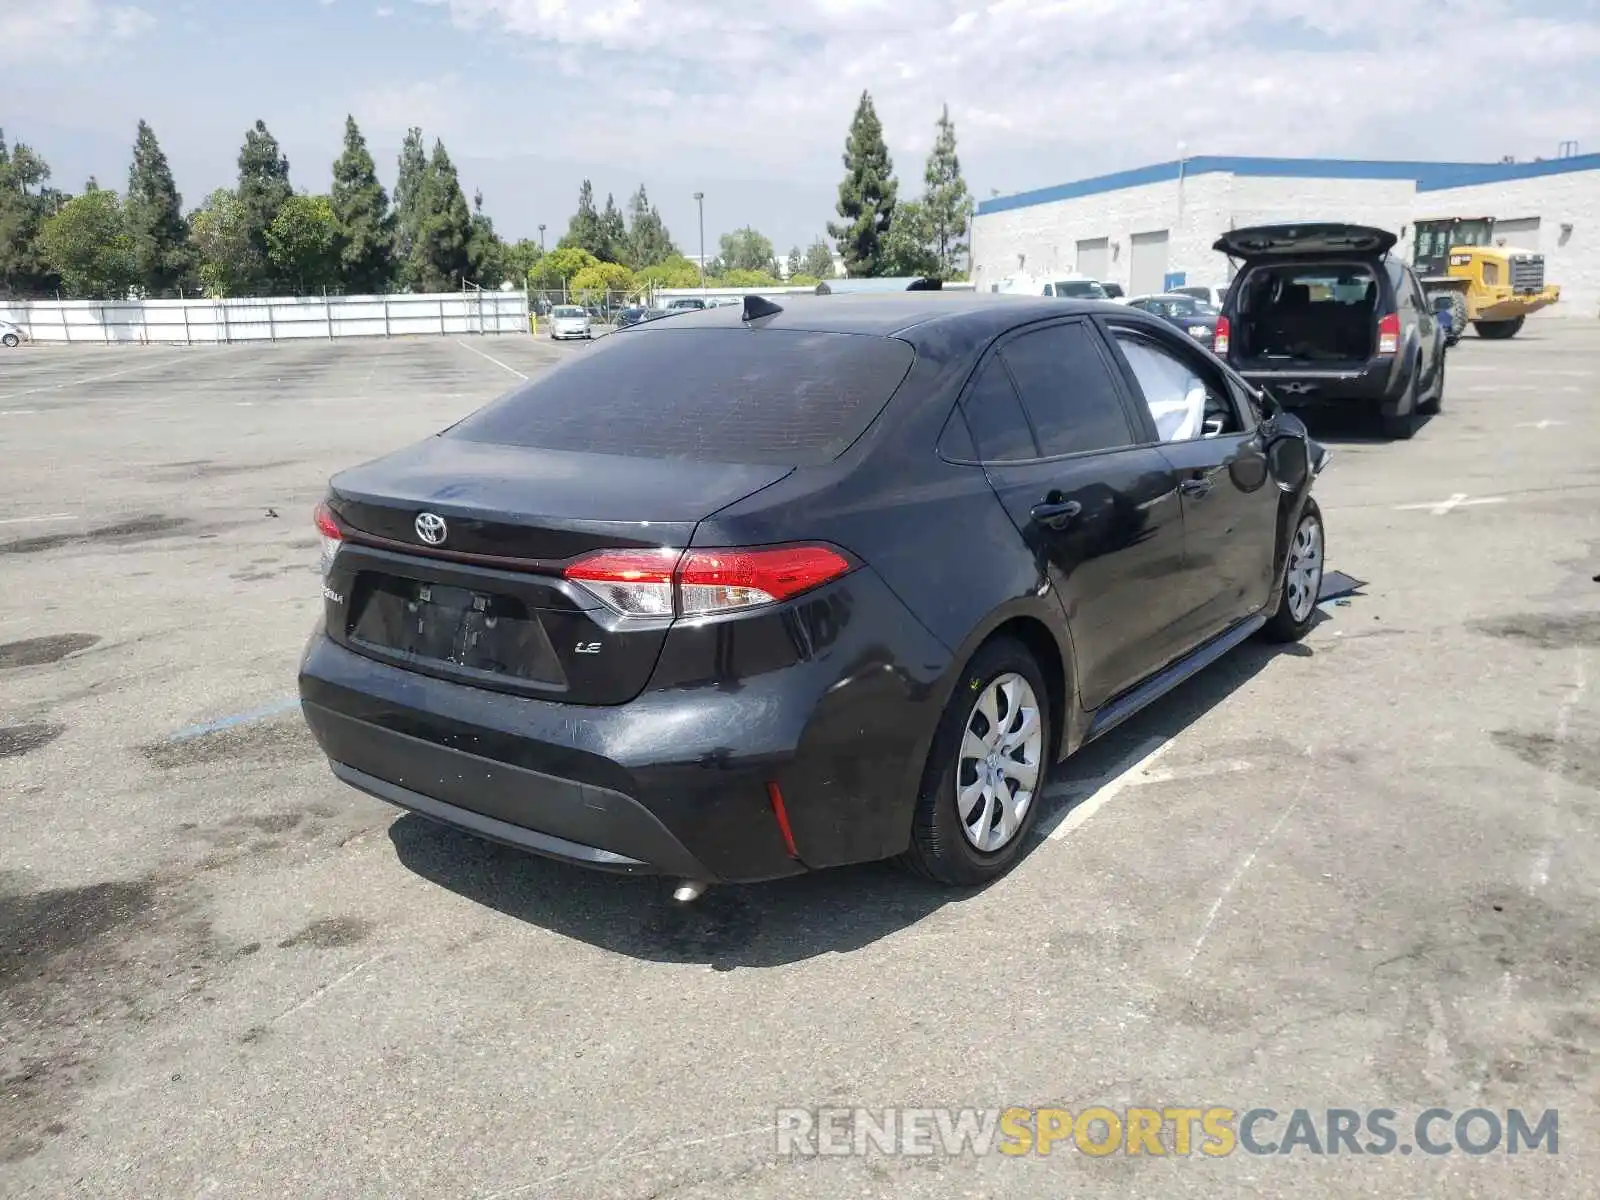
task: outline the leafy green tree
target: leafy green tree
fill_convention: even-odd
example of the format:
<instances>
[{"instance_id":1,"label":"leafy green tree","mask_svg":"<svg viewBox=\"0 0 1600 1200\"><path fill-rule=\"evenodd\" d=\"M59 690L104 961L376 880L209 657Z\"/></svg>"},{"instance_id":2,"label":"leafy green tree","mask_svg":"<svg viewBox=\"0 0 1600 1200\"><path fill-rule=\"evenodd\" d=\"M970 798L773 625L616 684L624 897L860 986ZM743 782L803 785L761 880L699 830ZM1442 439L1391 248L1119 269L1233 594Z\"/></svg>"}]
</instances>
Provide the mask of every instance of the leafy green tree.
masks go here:
<instances>
[{"instance_id":1,"label":"leafy green tree","mask_svg":"<svg viewBox=\"0 0 1600 1200\"><path fill-rule=\"evenodd\" d=\"M645 188L642 184L629 202L628 256L624 261L637 271L666 261L679 254L658 212L648 199Z\"/></svg>"},{"instance_id":2,"label":"leafy green tree","mask_svg":"<svg viewBox=\"0 0 1600 1200\"><path fill-rule=\"evenodd\" d=\"M936 260L936 270L941 278L950 279L966 255L968 227L972 200L961 172L954 129L946 104L938 121L936 139L925 166L923 207L926 215L927 236Z\"/></svg>"},{"instance_id":3,"label":"leafy green tree","mask_svg":"<svg viewBox=\"0 0 1600 1200\"><path fill-rule=\"evenodd\" d=\"M351 115L346 117L343 152L333 165L333 183L329 200L337 232L337 283L349 294L375 294L387 291L393 282L396 220L390 209L388 196L376 175L375 164L362 133Z\"/></svg>"},{"instance_id":4,"label":"leafy green tree","mask_svg":"<svg viewBox=\"0 0 1600 1200\"><path fill-rule=\"evenodd\" d=\"M507 276L507 248L496 233L492 220L483 209L483 197L480 190L475 192L470 223L470 232L467 251L472 281L485 288L497 288Z\"/></svg>"},{"instance_id":5,"label":"leafy green tree","mask_svg":"<svg viewBox=\"0 0 1600 1200\"><path fill-rule=\"evenodd\" d=\"M147 121L139 120L123 213L132 244L135 267L135 282L150 296L164 296L177 292L193 268L186 224L182 211L182 203L167 159Z\"/></svg>"},{"instance_id":6,"label":"leafy green tree","mask_svg":"<svg viewBox=\"0 0 1600 1200\"><path fill-rule=\"evenodd\" d=\"M894 221L882 243L880 261L882 276L931 276L939 273L939 261L933 249L928 211L923 201L901 201L896 208Z\"/></svg>"},{"instance_id":7,"label":"leafy green tree","mask_svg":"<svg viewBox=\"0 0 1600 1200\"><path fill-rule=\"evenodd\" d=\"M416 201L417 226L407 275L415 288L423 293L458 289L471 270L468 250L472 234L471 216L454 166L441 140L436 140Z\"/></svg>"},{"instance_id":8,"label":"leafy green tree","mask_svg":"<svg viewBox=\"0 0 1600 1200\"><path fill-rule=\"evenodd\" d=\"M252 129L247 132L238 159L239 181L237 192L244 214L248 235L263 274L251 283L257 289L271 289L281 282L271 274L267 233L283 205L294 194L289 179L289 162L263 121L258 119Z\"/></svg>"},{"instance_id":9,"label":"leafy green tree","mask_svg":"<svg viewBox=\"0 0 1600 1200\"><path fill-rule=\"evenodd\" d=\"M530 239L521 239L505 247L505 277L521 287L528 287L528 281L543 256L543 252L537 241Z\"/></svg>"},{"instance_id":10,"label":"leafy green tree","mask_svg":"<svg viewBox=\"0 0 1600 1200\"><path fill-rule=\"evenodd\" d=\"M568 288L573 295L589 299L599 299L613 292L628 292L634 288L634 276L625 265L609 262L601 262L585 267L574 274L568 282Z\"/></svg>"},{"instance_id":11,"label":"leafy green tree","mask_svg":"<svg viewBox=\"0 0 1600 1200\"><path fill-rule=\"evenodd\" d=\"M605 207L600 218L600 230L605 252L595 252L602 260L614 263L625 263L630 256L630 250L627 231L623 215L616 205L613 196L608 193Z\"/></svg>"},{"instance_id":12,"label":"leafy green tree","mask_svg":"<svg viewBox=\"0 0 1600 1200\"><path fill-rule=\"evenodd\" d=\"M404 137L398 163L398 174L394 197L396 220L396 235L395 258L402 276L409 267L420 224L418 206L428 165L422 131L419 127L410 127Z\"/></svg>"},{"instance_id":13,"label":"leafy green tree","mask_svg":"<svg viewBox=\"0 0 1600 1200\"><path fill-rule=\"evenodd\" d=\"M719 273L714 280L708 280L710 286L731 288L732 287L767 288L779 286L781 282L771 272L760 270L736 268L731 268Z\"/></svg>"},{"instance_id":14,"label":"leafy green tree","mask_svg":"<svg viewBox=\"0 0 1600 1200\"><path fill-rule=\"evenodd\" d=\"M595 206L592 183L586 178L581 183L577 210L571 219L567 231L558 244L558 249L576 249L585 251L597 259L605 261L607 252L606 235L601 216Z\"/></svg>"},{"instance_id":15,"label":"leafy green tree","mask_svg":"<svg viewBox=\"0 0 1600 1200\"><path fill-rule=\"evenodd\" d=\"M119 198L114 191L96 188L68 202L42 223L39 235L40 248L46 261L59 276L68 292L76 298L103 299L123 299L138 277L133 243Z\"/></svg>"},{"instance_id":16,"label":"leafy green tree","mask_svg":"<svg viewBox=\"0 0 1600 1200\"><path fill-rule=\"evenodd\" d=\"M818 280L834 277L836 273L832 251L824 239L818 238L810 245L801 262L802 273Z\"/></svg>"},{"instance_id":17,"label":"leafy green tree","mask_svg":"<svg viewBox=\"0 0 1600 1200\"><path fill-rule=\"evenodd\" d=\"M339 277L339 227L330 199L324 196L296 195L285 201L267 232L268 256L277 277L292 284L296 295L310 294L335 285Z\"/></svg>"},{"instance_id":18,"label":"leafy green tree","mask_svg":"<svg viewBox=\"0 0 1600 1200\"><path fill-rule=\"evenodd\" d=\"M190 217L191 243L196 254L197 273L209 296L218 297L238 295L260 276L266 266L257 259L244 208L236 193L230 189L223 188L214 190L200 208Z\"/></svg>"},{"instance_id":19,"label":"leafy green tree","mask_svg":"<svg viewBox=\"0 0 1600 1200\"><path fill-rule=\"evenodd\" d=\"M898 188L882 127L869 93L863 90L850 130L843 159L847 174L839 185L837 209L842 221L828 224L828 232L836 239L850 276L875 276L883 273L882 246L894 216Z\"/></svg>"},{"instance_id":20,"label":"leafy green tree","mask_svg":"<svg viewBox=\"0 0 1600 1200\"><path fill-rule=\"evenodd\" d=\"M769 276L775 274L776 264L773 246L770 240L749 226L721 235L719 256L723 269L719 274L737 271L759 272Z\"/></svg>"},{"instance_id":21,"label":"leafy green tree","mask_svg":"<svg viewBox=\"0 0 1600 1200\"><path fill-rule=\"evenodd\" d=\"M785 275L791 277L801 273L802 256L798 246L792 247L786 259L785 268Z\"/></svg>"},{"instance_id":22,"label":"leafy green tree","mask_svg":"<svg viewBox=\"0 0 1600 1200\"><path fill-rule=\"evenodd\" d=\"M66 202L67 197L46 185L51 173L47 163L27 145L20 142L8 149L3 133L0 129L0 290L22 295L45 294L57 287L60 281L45 259L39 244L40 229L45 219Z\"/></svg>"},{"instance_id":23,"label":"leafy green tree","mask_svg":"<svg viewBox=\"0 0 1600 1200\"><path fill-rule=\"evenodd\" d=\"M665 260L648 266L635 273L635 283L642 288L685 288L698 287L700 283L700 267L680 254L674 254Z\"/></svg>"},{"instance_id":24,"label":"leafy green tree","mask_svg":"<svg viewBox=\"0 0 1600 1200\"><path fill-rule=\"evenodd\" d=\"M582 270L599 265L600 260L587 251L576 247L561 246L540 259L530 279L534 287L540 289L561 288Z\"/></svg>"}]
</instances>

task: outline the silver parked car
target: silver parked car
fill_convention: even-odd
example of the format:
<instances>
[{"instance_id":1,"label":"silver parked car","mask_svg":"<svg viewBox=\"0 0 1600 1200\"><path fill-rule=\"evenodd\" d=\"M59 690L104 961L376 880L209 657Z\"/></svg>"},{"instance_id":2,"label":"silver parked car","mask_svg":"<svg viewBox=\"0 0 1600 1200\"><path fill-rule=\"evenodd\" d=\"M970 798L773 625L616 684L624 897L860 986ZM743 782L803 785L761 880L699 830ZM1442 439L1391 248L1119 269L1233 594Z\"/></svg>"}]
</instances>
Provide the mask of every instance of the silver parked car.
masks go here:
<instances>
[{"instance_id":1,"label":"silver parked car","mask_svg":"<svg viewBox=\"0 0 1600 1200\"><path fill-rule=\"evenodd\" d=\"M592 339L591 316L585 308L575 305L557 305L552 308L549 324L550 338L557 340L572 338Z\"/></svg>"},{"instance_id":2,"label":"silver parked car","mask_svg":"<svg viewBox=\"0 0 1600 1200\"><path fill-rule=\"evenodd\" d=\"M20 345L22 341L27 340L27 335L16 325L8 321L0 320L0 344L7 348L15 348Z\"/></svg>"}]
</instances>

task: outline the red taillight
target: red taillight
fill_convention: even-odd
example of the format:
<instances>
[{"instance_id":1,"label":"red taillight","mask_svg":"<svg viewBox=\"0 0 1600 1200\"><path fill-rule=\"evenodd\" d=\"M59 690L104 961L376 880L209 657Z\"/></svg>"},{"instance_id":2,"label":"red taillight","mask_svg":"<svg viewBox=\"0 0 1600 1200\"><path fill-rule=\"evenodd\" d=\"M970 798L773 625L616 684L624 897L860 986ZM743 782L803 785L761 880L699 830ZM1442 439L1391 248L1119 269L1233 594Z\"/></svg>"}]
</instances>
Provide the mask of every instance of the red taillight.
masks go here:
<instances>
[{"instance_id":1,"label":"red taillight","mask_svg":"<svg viewBox=\"0 0 1600 1200\"><path fill-rule=\"evenodd\" d=\"M1378 328L1378 354L1392 354L1397 353L1400 335L1400 321L1397 314L1392 313L1385 316L1380 320Z\"/></svg>"},{"instance_id":2,"label":"red taillight","mask_svg":"<svg viewBox=\"0 0 1600 1200\"><path fill-rule=\"evenodd\" d=\"M314 522L320 535L321 545L320 570L325 579L328 576L343 539L341 530L326 503L317 505L314 514Z\"/></svg>"},{"instance_id":3,"label":"red taillight","mask_svg":"<svg viewBox=\"0 0 1600 1200\"><path fill-rule=\"evenodd\" d=\"M1218 317L1216 325L1213 346L1214 353L1220 356L1228 352L1230 341L1230 323L1227 317Z\"/></svg>"},{"instance_id":4,"label":"red taillight","mask_svg":"<svg viewBox=\"0 0 1600 1200\"><path fill-rule=\"evenodd\" d=\"M621 613L637 616L673 616L673 573L682 553L673 549L633 551L603 551L584 558L566 568L564 577L581 583L599 598Z\"/></svg>"},{"instance_id":5,"label":"red taillight","mask_svg":"<svg viewBox=\"0 0 1600 1200\"><path fill-rule=\"evenodd\" d=\"M847 573L852 564L838 552L826 546L805 545L762 548L640 551L601 551L581 559L564 570L565 577L580 583L618 612L634 616L706 615L761 606L784 601Z\"/></svg>"}]
</instances>

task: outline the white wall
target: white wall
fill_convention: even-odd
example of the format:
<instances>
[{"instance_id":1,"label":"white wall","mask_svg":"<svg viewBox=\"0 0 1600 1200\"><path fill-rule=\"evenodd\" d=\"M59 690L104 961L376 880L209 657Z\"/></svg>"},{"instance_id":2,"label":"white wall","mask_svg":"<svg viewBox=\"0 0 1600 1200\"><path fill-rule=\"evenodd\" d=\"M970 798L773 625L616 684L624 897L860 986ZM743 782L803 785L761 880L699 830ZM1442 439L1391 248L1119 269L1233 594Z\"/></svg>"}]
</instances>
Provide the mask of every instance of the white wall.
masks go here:
<instances>
[{"instance_id":1,"label":"white wall","mask_svg":"<svg viewBox=\"0 0 1600 1200\"><path fill-rule=\"evenodd\" d=\"M219 343L386 336L530 333L525 292L490 292L361 296L249 298L220 300L70 301L47 300L0 303L0 318L16 323L36 342L87 343Z\"/></svg>"},{"instance_id":2,"label":"white wall","mask_svg":"<svg viewBox=\"0 0 1600 1200\"><path fill-rule=\"evenodd\" d=\"M1561 286L1561 302L1545 312L1570 316L1600 317L1600 169L1458 188L1421 192L1415 195L1413 219L1484 216L1503 218L1540 217L1539 250L1545 256L1546 282ZM1562 224L1571 224L1571 233L1563 235Z\"/></svg>"},{"instance_id":3,"label":"white wall","mask_svg":"<svg viewBox=\"0 0 1600 1200\"><path fill-rule=\"evenodd\" d=\"M1169 181L976 216L974 223L974 279L980 291L1018 271L1037 276L1074 270L1077 240L1108 236L1113 246L1108 280L1129 287L1131 235L1170 227L1169 271L1184 271L1190 284L1221 285L1228 281L1227 259L1209 247L1228 228L1302 220L1341 220L1389 229L1400 238L1399 252L1409 258L1415 220L1451 216L1539 217L1547 281L1562 286L1562 302L1549 312L1594 317L1600 314L1600 172L1594 170L1420 193L1411 180L1336 179L1241 176L1218 172L1189 177L1184 184L1182 225L1178 223L1178 183ZM1562 224L1573 226L1563 239Z\"/></svg>"},{"instance_id":4,"label":"white wall","mask_svg":"<svg viewBox=\"0 0 1600 1200\"><path fill-rule=\"evenodd\" d=\"M1218 257L1208 249L1218 230L1228 227L1225 219L1231 175L1212 173L1187 177L1183 184L1181 214L1179 184L1174 180L977 216L974 222L974 281L980 291L1017 272L1038 276L1072 273L1075 269L1077 241L1105 237L1111 242L1109 271L1106 280L1127 288L1131 280L1131 247L1133 234L1169 231L1168 270L1188 272L1190 282L1210 282L1198 275Z\"/></svg>"}]
</instances>

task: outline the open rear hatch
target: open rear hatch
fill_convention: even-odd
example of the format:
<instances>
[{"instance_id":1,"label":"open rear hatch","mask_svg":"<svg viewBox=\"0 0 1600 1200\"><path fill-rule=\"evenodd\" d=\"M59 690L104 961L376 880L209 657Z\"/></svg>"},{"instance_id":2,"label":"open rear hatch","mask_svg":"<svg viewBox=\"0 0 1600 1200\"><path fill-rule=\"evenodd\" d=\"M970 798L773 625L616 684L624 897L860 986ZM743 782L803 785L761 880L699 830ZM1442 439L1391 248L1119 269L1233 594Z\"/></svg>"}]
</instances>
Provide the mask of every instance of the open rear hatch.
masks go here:
<instances>
[{"instance_id":1,"label":"open rear hatch","mask_svg":"<svg viewBox=\"0 0 1600 1200\"><path fill-rule=\"evenodd\" d=\"M1227 231L1213 245L1213 249L1234 259L1247 261L1268 257L1296 257L1350 254L1382 257L1397 243L1397 235L1375 227L1329 222L1248 227Z\"/></svg>"},{"instance_id":2,"label":"open rear hatch","mask_svg":"<svg viewBox=\"0 0 1600 1200\"><path fill-rule=\"evenodd\" d=\"M334 477L326 507L337 526L339 546L325 580L329 636L349 649L414 671L493 689L584 704L623 704L642 690L656 664L672 615L623 617L561 572L576 560L600 550L654 551L687 546L700 519L787 476L790 466L725 464L554 451L437 437Z\"/></svg>"}]
</instances>

